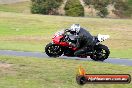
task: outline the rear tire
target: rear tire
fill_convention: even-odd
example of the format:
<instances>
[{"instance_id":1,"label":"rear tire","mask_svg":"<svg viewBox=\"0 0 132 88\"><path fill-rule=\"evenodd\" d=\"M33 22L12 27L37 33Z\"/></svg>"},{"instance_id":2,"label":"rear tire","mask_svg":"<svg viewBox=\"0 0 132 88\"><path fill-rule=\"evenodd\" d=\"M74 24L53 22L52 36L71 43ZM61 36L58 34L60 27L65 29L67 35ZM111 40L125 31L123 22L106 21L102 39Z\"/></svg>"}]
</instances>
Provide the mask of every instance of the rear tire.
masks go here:
<instances>
[{"instance_id":1,"label":"rear tire","mask_svg":"<svg viewBox=\"0 0 132 88\"><path fill-rule=\"evenodd\" d=\"M46 45L45 50L46 54L50 57L58 57L62 55L63 53L62 48L58 45L51 43L50 43Z\"/></svg>"},{"instance_id":2,"label":"rear tire","mask_svg":"<svg viewBox=\"0 0 132 88\"><path fill-rule=\"evenodd\" d=\"M95 61L103 61L108 58L108 57L110 53L110 52L107 46L103 45L99 44L101 45L96 46L95 49L95 54L91 55L90 58Z\"/></svg>"}]
</instances>

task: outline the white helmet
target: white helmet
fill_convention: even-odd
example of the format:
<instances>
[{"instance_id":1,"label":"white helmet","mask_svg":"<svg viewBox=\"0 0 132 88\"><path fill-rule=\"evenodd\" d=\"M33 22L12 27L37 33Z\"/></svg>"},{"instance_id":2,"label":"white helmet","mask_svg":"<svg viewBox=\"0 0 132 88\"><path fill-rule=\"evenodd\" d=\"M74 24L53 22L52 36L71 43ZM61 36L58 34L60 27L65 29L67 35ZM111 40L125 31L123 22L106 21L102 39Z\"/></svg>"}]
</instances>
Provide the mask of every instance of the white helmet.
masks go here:
<instances>
[{"instance_id":1,"label":"white helmet","mask_svg":"<svg viewBox=\"0 0 132 88\"><path fill-rule=\"evenodd\" d=\"M80 29L80 25L78 24L73 24L70 28L70 30L76 32L74 33L79 33Z\"/></svg>"}]
</instances>

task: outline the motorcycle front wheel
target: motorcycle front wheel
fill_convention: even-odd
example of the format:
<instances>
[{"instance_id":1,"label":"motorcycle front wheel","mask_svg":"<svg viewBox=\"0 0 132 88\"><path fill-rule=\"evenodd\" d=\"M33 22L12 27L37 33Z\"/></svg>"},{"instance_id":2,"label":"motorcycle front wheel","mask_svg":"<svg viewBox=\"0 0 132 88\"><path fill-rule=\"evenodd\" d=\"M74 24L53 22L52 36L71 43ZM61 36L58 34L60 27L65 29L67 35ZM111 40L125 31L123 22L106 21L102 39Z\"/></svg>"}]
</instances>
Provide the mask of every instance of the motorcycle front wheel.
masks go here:
<instances>
[{"instance_id":1,"label":"motorcycle front wheel","mask_svg":"<svg viewBox=\"0 0 132 88\"><path fill-rule=\"evenodd\" d=\"M95 61L103 61L108 58L108 57L110 53L110 52L107 46L103 45L99 44L101 45L96 46L95 49L95 53L89 57L91 58L91 59Z\"/></svg>"},{"instance_id":2,"label":"motorcycle front wheel","mask_svg":"<svg viewBox=\"0 0 132 88\"><path fill-rule=\"evenodd\" d=\"M62 55L63 53L62 48L58 45L51 43L50 43L46 45L45 49L45 53L50 57L58 57Z\"/></svg>"}]
</instances>

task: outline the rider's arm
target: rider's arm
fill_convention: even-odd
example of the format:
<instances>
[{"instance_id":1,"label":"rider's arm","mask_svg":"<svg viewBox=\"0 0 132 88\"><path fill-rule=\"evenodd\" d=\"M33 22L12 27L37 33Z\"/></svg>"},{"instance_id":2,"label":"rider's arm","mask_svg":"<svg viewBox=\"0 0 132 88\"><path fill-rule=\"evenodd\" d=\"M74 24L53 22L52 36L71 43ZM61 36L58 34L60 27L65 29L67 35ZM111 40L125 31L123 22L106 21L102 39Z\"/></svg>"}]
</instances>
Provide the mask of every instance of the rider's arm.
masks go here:
<instances>
[{"instance_id":1,"label":"rider's arm","mask_svg":"<svg viewBox=\"0 0 132 88\"><path fill-rule=\"evenodd\" d=\"M68 31L69 32L71 31L69 29L65 29L64 32L65 35Z\"/></svg>"},{"instance_id":2,"label":"rider's arm","mask_svg":"<svg viewBox=\"0 0 132 88\"><path fill-rule=\"evenodd\" d=\"M81 37L78 36L76 39L76 48L79 48L80 46L81 41Z\"/></svg>"}]
</instances>

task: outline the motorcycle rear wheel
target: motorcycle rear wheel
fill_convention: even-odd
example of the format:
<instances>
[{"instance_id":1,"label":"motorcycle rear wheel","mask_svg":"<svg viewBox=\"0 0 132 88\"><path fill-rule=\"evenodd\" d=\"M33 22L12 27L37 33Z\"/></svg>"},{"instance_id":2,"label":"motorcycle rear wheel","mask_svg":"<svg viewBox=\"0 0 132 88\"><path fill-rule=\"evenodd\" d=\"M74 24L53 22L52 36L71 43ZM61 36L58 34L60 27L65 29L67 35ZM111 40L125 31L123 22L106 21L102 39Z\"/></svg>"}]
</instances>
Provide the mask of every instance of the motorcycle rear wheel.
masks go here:
<instances>
[{"instance_id":1,"label":"motorcycle rear wheel","mask_svg":"<svg viewBox=\"0 0 132 88\"><path fill-rule=\"evenodd\" d=\"M62 48L58 45L51 43L50 43L46 45L45 49L45 53L50 57L58 57L62 55L63 53Z\"/></svg>"},{"instance_id":2,"label":"motorcycle rear wheel","mask_svg":"<svg viewBox=\"0 0 132 88\"><path fill-rule=\"evenodd\" d=\"M108 58L108 57L110 53L110 52L107 46L103 45L99 44L101 45L96 46L95 49L95 53L92 55L90 55L90 58L95 61L103 61Z\"/></svg>"}]
</instances>

